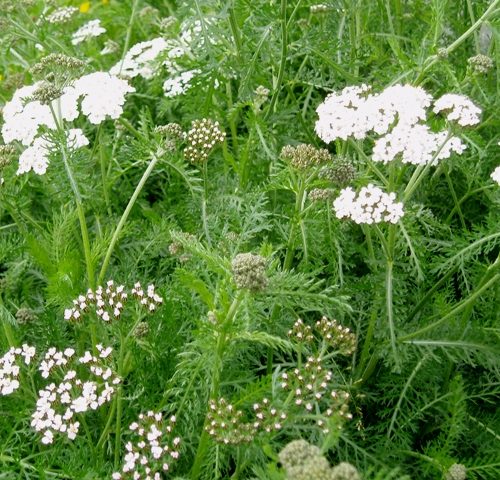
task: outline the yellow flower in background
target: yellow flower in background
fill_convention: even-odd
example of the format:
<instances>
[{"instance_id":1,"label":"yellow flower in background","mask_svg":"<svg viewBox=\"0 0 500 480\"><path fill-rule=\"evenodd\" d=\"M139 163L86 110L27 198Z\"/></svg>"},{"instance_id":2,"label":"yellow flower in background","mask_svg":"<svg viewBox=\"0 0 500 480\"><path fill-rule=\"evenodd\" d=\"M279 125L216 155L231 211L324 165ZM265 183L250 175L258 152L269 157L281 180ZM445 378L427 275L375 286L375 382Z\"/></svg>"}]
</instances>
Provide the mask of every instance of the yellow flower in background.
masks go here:
<instances>
[{"instance_id":1,"label":"yellow flower in background","mask_svg":"<svg viewBox=\"0 0 500 480\"><path fill-rule=\"evenodd\" d=\"M79 11L82 13L86 13L89 11L91 6L91 2L89 1L84 1L86 2L82 2L79 7Z\"/></svg>"},{"instance_id":2,"label":"yellow flower in background","mask_svg":"<svg viewBox=\"0 0 500 480\"><path fill-rule=\"evenodd\" d=\"M1 73L0 75L0 81L4 80L3 79L3 75Z\"/></svg>"},{"instance_id":3,"label":"yellow flower in background","mask_svg":"<svg viewBox=\"0 0 500 480\"><path fill-rule=\"evenodd\" d=\"M109 4L109 0L101 0L103 5L105 5Z\"/></svg>"}]
</instances>

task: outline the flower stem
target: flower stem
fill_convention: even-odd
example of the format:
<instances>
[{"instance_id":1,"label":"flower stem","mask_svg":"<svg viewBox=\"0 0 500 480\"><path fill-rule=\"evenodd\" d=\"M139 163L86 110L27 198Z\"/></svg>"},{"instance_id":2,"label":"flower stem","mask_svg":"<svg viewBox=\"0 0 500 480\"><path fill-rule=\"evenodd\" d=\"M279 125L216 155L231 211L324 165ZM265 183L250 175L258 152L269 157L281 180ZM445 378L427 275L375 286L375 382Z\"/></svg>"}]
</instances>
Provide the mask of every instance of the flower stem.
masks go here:
<instances>
[{"instance_id":1,"label":"flower stem","mask_svg":"<svg viewBox=\"0 0 500 480\"><path fill-rule=\"evenodd\" d=\"M147 168L143 174L132 195L122 215L114 232L109 246L106 253L100 272L98 279L99 284L102 282L106 274L113 251L123 228L134 205L146 182L160 158L164 153L164 151L160 150L154 154Z\"/></svg>"},{"instance_id":2,"label":"flower stem","mask_svg":"<svg viewBox=\"0 0 500 480\"><path fill-rule=\"evenodd\" d=\"M224 354L227 344L227 340L226 336L228 327L230 326L236 314L242 299L243 292L239 291L230 306L220 329L216 349L216 354L212 372L210 392L210 399L216 398L219 392L221 368ZM203 431L201 435L191 472L191 479L194 480L198 479L201 473L202 464L208 448L209 436L205 428L208 420L208 416L206 416L203 425Z\"/></svg>"},{"instance_id":3,"label":"flower stem","mask_svg":"<svg viewBox=\"0 0 500 480\"><path fill-rule=\"evenodd\" d=\"M277 80L271 100L266 114L263 120L267 120L274 110L281 87L283 80L287 57L288 49L288 41L287 20L286 16L287 4L287 0L281 0L281 22L282 44L281 57Z\"/></svg>"}]
</instances>

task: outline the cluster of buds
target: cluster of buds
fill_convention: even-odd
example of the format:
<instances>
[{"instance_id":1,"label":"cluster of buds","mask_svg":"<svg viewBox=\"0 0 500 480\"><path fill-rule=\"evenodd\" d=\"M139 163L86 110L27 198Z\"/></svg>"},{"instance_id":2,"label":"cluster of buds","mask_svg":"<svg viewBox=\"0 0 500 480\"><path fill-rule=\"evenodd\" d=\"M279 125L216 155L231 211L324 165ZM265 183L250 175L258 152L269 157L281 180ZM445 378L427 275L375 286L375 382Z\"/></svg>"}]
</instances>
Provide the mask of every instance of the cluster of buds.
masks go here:
<instances>
[{"instance_id":1,"label":"cluster of buds","mask_svg":"<svg viewBox=\"0 0 500 480\"><path fill-rule=\"evenodd\" d=\"M267 433L276 432L282 429L283 425L287 418L286 413L278 410L272 406L270 401L266 398L264 398L261 403L255 403L253 406L255 416L255 420L253 425L256 430L260 429Z\"/></svg>"},{"instance_id":2,"label":"cluster of buds","mask_svg":"<svg viewBox=\"0 0 500 480\"><path fill-rule=\"evenodd\" d=\"M314 188L309 191L308 196L308 197L311 202L317 202L326 201L330 200L333 196L334 192L330 189L320 188Z\"/></svg>"},{"instance_id":3,"label":"cluster of buds","mask_svg":"<svg viewBox=\"0 0 500 480\"><path fill-rule=\"evenodd\" d=\"M207 417L207 423L205 428L208 434L218 442L228 445L237 445L243 443L247 443L252 441L256 433L257 428L251 423L247 423L242 420L243 412L234 408L232 404L228 403L223 397L216 400L210 400L209 405L209 409Z\"/></svg>"},{"instance_id":4,"label":"cluster of buds","mask_svg":"<svg viewBox=\"0 0 500 480\"><path fill-rule=\"evenodd\" d=\"M43 105L49 105L53 101L59 98L63 95L63 88L52 83L47 81L42 81L37 88L33 93L31 99L35 101L39 101Z\"/></svg>"},{"instance_id":5,"label":"cluster of buds","mask_svg":"<svg viewBox=\"0 0 500 480\"><path fill-rule=\"evenodd\" d=\"M298 319L294 324L292 328L288 332L288 336L292 339L300 343L311 343L314 339L314 337L311 326L305 324L302 319Z\"/></svg>"},{"instance_id":6,"label":"cluster of buds","mask_svg":"<svg viewBox=\"0 0 500 480\"><path fill-rule=\"evenodd\" d=\"M191 258L191 254L186 250L182 242L177 240L175 240L168 246L168 250L171 255L178 258L179 261L183 263L187 261ZM197 240L196 236L192 234L184 232L180 232L180 236L189 242L196 242Z\"/></svg>"},{"instance_id":7,"label":"cluster of buds","mask_svg":"<svg viewBox=\"0 0 500 480\"><path fill-rule=\"evenodd\" d=\"M140 414L137 422L133 422L129 427L135 436L134 441L127 442L124 463L120 472L113 473L112 480L119 480L129 478L136 480L160 480L164 478L161 472L168 473L171 469L172 462L178 459L180 454L179 449L181 441L179 437L171 438L176 420L175 416L171 416L168 421L164 421L163 413L150 411L145 414Z\"/></svg>"},{"instance_id":8,"label":"cluster of buds","mask_svg":"<svg viewBox=\"0 0 500 480\"><path fill-rule=\"evenodd\" d=\"M0 145L0 170L2 169L11 163L12 159L16 152L16 150L14 146L10 145Z\"/></svg>"},{"instance_id":9,"label":"cluster of buds","mask_svg":"<svg viewBox=\"0 0 500 480\"><path fill-rule=\"evenodd\" d=\"M247 289L255 292L264 290L268 284L268 280L266 274L266 259L259 255L255 255L251 253L242 253L235 256L232 262L233 279L236 285L240 289Z\"/></svg>"},{"instance_id":10,"label":"cluster of buds","mask_svg":"<svg viewBox=\"0 0 500 480\"><path fill-rule=\"evenodd\" d=\"M356 336L348 327L344 327L335 320L330 320L324 316L316 324L316 329L327 343L338 350L345 355L349 355L353 354L356 348Z\"/></svg>"},{"instance_id":11,"label":"cluster of buds","mask_svg":"<svg viewBox=\"0 0 500 480\"><path fill-rule=\"evenodd\" d=\"M296 146L288 145L284 147L281 152L281 157L289 162L291 166L299 170L305 170L331 161L332 159L330 153L325 149L319 149L309 144L300 144Z\"/></svg>"},{"instance_id":12,"label":"cluster of buds","mask_svg":"<svg viewBox=\"0 0 500 480\"><path fill-rule=\"evenodd\" d=\"M345 157L335 158L335 162L331 165L325 166L318 172L318 178L327 180L338 187L343 188L351 184L356 177L356 169L350 160Z\"/></svg>"},{"instance_id":13,"label":"cluster of buds","mask_svg":"<svg viewBox=\"0 0 500 480\"><path fill-rule=\"evenodd\" d=\"M10 395L19 388L20 384L18 379L20 371L19 360L23 360L24 364L29 365L36 352L35 347L23 343L22 347L11 347L0 359L0 396Z\"/></svg>"},{"instance_id":14,"label":"cluster of buds","mask_svg":"<svg viewBox=\"0 0 500 480\"><path fill-rule=\"evenodd\" d=\"M187 145L184 150L185 158L192 163L204 163L213 149L218 143L222 143L225 139L225 132L220 129L219 122L208 119L193 120L191 128L187 133L186 138Z\"/></svg>"},{"instance_id":15,"label":"cluster of buds","mask_svg":"<svg viewBox=\"0 0 500 480\"><path fill-rule=\"evenodd\" d=\"M167 123L169 124L157 126L155 129L155 133L159 134L162 138L165 148L170 151L175 151L178 143L179 142L185 139L186 134L185 133L180 125L176 123Z\"/></svg>"},{"instance_id":16,"label":"cluster of buds","mask_svg":"<svg viewBox=\"0 0 500 480\"><path fill-rule=\"evenodd\" d=\"M468 63L474 73L479 74L485 74L493 68L494 64L493 60L488 56L481 54L468 58Z\"/></svg>"},{"instance_id":17,"label":"cluster of buds","mask_svg":"<svg viewBox=\"0 0 500 480\"><path fill-rule=\"evenodd\" d=\"M309 357L302 368L296 368L289 372L284 372L281 376L281 387L286 390L293 392L294 400L294 404L298 407L302 408L309 414L319 411L319 417L316 422L325 434L329 432L329 428L324 417L329 418L333 416L339 417L345 419L351 419L352 415L349 413L347 403L349 399L349 393L342 391L338 391L334 389L332 384L333 376L332 372L323 368L321 359L313 357Z\"/></svg>"},{"instance_id":18,"label":"cluster of buds","mask_svg":"<svg viewBox=\"0 0 500 480\"><path fill-rule=\"evenodd\" d=\"M466 467L462 464L452 464L448 470L445 475L445 480L466 480L467 476L467 471Z\"/></svg>"},{"instance_id":19,"label":"cluster of buds","mask_svg":"<svg viewBox=\"0 0 500 480\"><path fill-rule=\"evenodd\" d=\"M31 309L29 308L23 307L19 309L18 309L15 315L16 320L20 324L28 324L33 322L37 320L39 318L38 317L35 312Z\"/></svg>"},{"instance_id":20,"label":"cluster of buds","mask_svg":"<svg viewBox=\"0 0 500 480\"><path fill-rule=\"evenodd\" d=\"M279 459L286 472L286 478L289 480L308 480L312 479L319 480L332 480L331 469L328 461L321 453L319 448L310 444L304 440L296 440L289 443L279 454Z\"/></svg>"},{"instance_id":21,"label":"cluster of buds","mask_svg":"<svg viewBox=\"0 0 500 480\"><path fill-rule=\"evenodd\" d=\"M86 65L82 60L59 53L53 53L44 57L31 68L31 72L34 76L61 88L67 85L72 80L79 77L82 73Z\"/></svg>"},{"instance_id":22,"label":"cluster of buds","mask_svg":"<svg viewBox=\"0 0 500 480\"><path fill-rule=\"evenodd\" d=\"M116 385L120 383L120 379L107 364L106 360L113 351L110 347L106 348L97 344L98 358L87 351L82 357L76 359L74 350L69 348L62 352L52 348L47 352L40 366L43 378L48 378L55 367L66 367L62 380L57 384L52 382L39 392L39 397L36 403L36 409L31 418L31 426L38 432L44 433L41 440L43 444L51 444L57 432L64 434L71 440L75 439L78 433L80 424L76 416L89 410L96 410L105 403L109 403L116 389ZM90 379L81 380L77 375L77 369L81 370L81 366L85 366Z\"/></svg>"},{"instance_id":23,"label":"cluster of buds","mask_svg":"<svg viewBox=\"0 0 500 480\"><path fill-rule=\"evenodd\" d=\"M100 286L94 291L89 289L85 295L80 295L77 299L73 300L73 307L65 310L64 317L67 320L80 320L84 314L92 307L96 315L104 321L109 322L112 320L119 319L129 298L129 294L123 285L115 286L114 281L110 279L104 287ZM138 302L142 306L149 312L155 311L159 305L163 304L163 298L155 292L155 286L151 284L147 286L146 293L143 289L140 282L136 282L130 293Z\"/></svg>"},{"instance_id":24,"label":"cluster of buds","mask_svg":"<svg viewBox=\"0 0 500 480\"><path fill-rule=\"evenodd\" d=\"M150 284L147 286L146 293L143 289L140 282L136 282L132 288L131 293L148 312L154 312L159 306L163 304L163 298L156 293L154 284Z\"/></svg>"}]
</instances>

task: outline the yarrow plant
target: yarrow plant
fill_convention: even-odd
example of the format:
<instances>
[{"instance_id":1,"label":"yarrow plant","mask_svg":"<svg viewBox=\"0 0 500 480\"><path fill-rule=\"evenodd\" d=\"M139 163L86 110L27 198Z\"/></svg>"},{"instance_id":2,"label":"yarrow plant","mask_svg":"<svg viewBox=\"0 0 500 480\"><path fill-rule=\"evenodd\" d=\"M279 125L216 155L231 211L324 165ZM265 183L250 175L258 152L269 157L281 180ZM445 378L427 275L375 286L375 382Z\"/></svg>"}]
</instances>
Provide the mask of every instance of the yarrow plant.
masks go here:
<instances>
[{"instance_id":1,"label":"yarrow plant","mask_svg":"<svg viewBox=\"0 0 500 480\"><path fill-rule=\"evenodd\" d=\"M36 353L35 347L23 343L22 347L11 347L0 359L0 395L4 396L12 394L15 391L20 387L19 377L21 369L19 365L20 359L25 365L29 365Z\"/></svg>"},{"instance_id":2,"label":"yarrow plant","mask_svg":"<svg viewBox=\"0 0 500 480\"><path fill-rule=\"evenodd\" d=\"M179 459L181 438L172 436L177 417L171 416L167 421L161 412L150 411L145 414L140 414L137 422L130 424L129 429L134 437L134 441L127 441L125 448L127 453L124 458L124 462L121 472L113 472L112 479L117 480L129 478L136 480L159 480L163 478L162 473L170 472L173 464Z\"/></svg>"},{"instance_id":3,"label":"yarrow plant","mask_svg":"<svg viewBox=\"0 0 500 480\"><path fill-rule=\"evenodd\" d=\"M112 397L116 390L116 386L121 380L106 363L112 352L112 348L106 348L99 344L96 347L99 356L94 356L87 350L82 357L77 358L74 349L70 348L60 351L53 347L47 351L39 367L43 378L52 378L59 372L63 375L59 383L52 382L39 392L39 397L36 403L36 410L32 415L31 426L37 431L43 433L41 442L45 444L53 444L55 432L59 432L66 435L69 440L74 440L79 431L80 422L76 420L79 414L94 410L111 401ZM78 372L80 366L85 366L88 375L95 380L79 378Z\"/></svg>"},{"instance_id":4,"label":"yarrow plant","mask_svg":"<svg viewBox=\"0 0 500 480\"><path fill-rule=\"evenodd\" d=\"M356 194L352 188L348 187L342 190L339 197L337 197L333 203L333 208L338 219L348 218L359 224L370 224L384 222L397 223L404 215L402 202L395 202L396 194L392 192L388 194L382 191L379 187L370 184L364 187Z\"/></svg>"},{"instance_id":5,"label":"yarrow plant","mask_svg":"<svg viewBox=\"0 0 500 480\"><path fill-rule=\"evenodd\" d=\"M500 0L355 2L274 2L216 2L2 0L0 39L0 478L132 479L373 480L447 479L496 480L500 477L499 420L491 400L500 396L498 333L500 249L497 95Z\"/></svg>"}]
</instances>

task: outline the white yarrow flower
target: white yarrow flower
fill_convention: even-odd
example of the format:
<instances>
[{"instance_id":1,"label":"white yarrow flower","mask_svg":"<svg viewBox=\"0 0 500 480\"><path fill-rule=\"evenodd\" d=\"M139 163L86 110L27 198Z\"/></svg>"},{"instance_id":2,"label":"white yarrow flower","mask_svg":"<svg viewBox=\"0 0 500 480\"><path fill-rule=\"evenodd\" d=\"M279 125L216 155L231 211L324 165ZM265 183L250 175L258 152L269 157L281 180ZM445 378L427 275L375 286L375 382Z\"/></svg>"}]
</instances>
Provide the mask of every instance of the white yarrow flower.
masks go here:
<instances>
[{"instance_id":1,"label":"white yarrow flower","mask_svg":"<svg viewBox=\"0 0 500 480\"><path fill-rule=\"evenodd\" d=\"M81 103L81 109L83 114L87 116L90 122L94 124L99 124L109 116L112 119L117 119L123 112L123 105L125 101L125 94L136 91L133 87L129 85L127 81L121 79L106 72L94 72L94 73L86 75L75 81L73 86L80 96L84 97Z\"/></svg>"},{"instance_id":2,"label":"white yarrow flower","mask_svg":"<svg viewBox=\"0 0 500 480\"><path fill-rule=\"evenodd\" d=\"M435 102L433 111L436 113L447 112L446 118L450 121L455 121L462 126L471 126L479 123L481 111L468 97L462 95L452 94L445 94Z\"/></svg>"},{"instance_id":3,"label":"white yarrow flower","mask_svg":"<svg viewBox=\"0 0 500 480\"><path fill-rule=\"evenodd\" d=\"M171 98L184 94L191 86L191 81L196 75L200 73L200 70L194 69L196 70L191 70L180 73L178 76L166 80L163 85L163 88L165 92L165 96Z\"/></svg>"},{"instance_id":4,"label":"white yarrow flower","mask_svg":"<svg viewBox=\"0 0 500 480\"><path fill-rule=\"evenodd\" d=\"M72 44L75 45L94 37L97 37L106 32L105 28L100 25L100 19L96 19L90 21L85 24L73 34L72 39Z\"/></svg>"},{"instance_id":5,"label":"white yarrow flower","mask_svg":"<svg viewBox=\"0 0 500 480\"><path fill-rule=\"evenodd\" d=\"M384 222L397 223L403 215L403 204L400 202L395 202L396 193L385 193L378 187L371 184L362 188L357 195L351 187L346 188L341 191L339 197L334 201L333 206L338 219L348 218L359 224L370 224Z\"/></svg>"},{"instance_id":6,"label":"white yarrow flower","mask_svg":"<svg viewBox=\"0 0 500 480\"><path fill-rule=\"evenodd\" d=\"M111 68L110 73L113 75L119 75L126 78L133 78L139 75L147 79L151 78L156 70L154 62L159 55L170 47L167 41L160 37L152 40L138 43L133 46L126 54L122 64L120 60L116 65Z\"/></svg>"}]
</instances>

